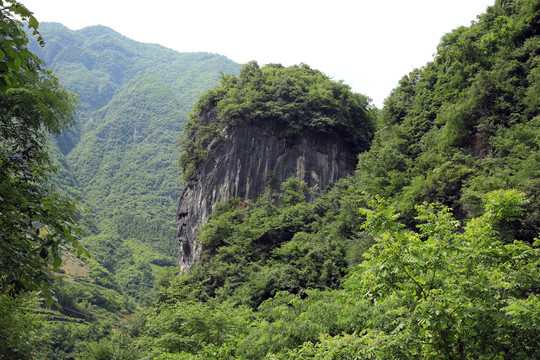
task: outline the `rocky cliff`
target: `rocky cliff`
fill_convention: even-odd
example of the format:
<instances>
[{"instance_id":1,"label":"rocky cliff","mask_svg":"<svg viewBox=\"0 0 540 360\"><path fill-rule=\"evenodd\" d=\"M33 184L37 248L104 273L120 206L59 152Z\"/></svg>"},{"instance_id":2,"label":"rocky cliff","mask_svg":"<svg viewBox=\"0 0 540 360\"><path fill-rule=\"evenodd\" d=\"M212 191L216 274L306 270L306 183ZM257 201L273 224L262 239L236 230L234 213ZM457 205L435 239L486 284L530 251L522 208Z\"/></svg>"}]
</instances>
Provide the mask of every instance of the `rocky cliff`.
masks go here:
<instances>
[{"instance_id":1,"label":"rocky cliff","mask_svg":"<svg viewBox=\"0 0 540 360\"><path fill-rule=\"evenodd\" d=\"M178 207L176 219L179 239L179 264L182 271L187 271L199 258L201 249L196 240L196 233L200 226L205 223L218 202L237 197L252 200L268 186L277 186L289 177L294 176L307 182L309 186L317 185L322 189L354 170L356 163L356 155L347 142L335 135L317 133L307 130L299 137L287 137L277 123L257 124L244 124L226 127L221 133L208 147L207 160L197 167L197 171L188 179Z\"/></svg>"},{"instance_id":2,"label":"rocky cliff","mask_svg":"<svg viewBox=\"0 0 540 360\"><path fill-rule=\"evenodd\" d=\"M357 154L369 148L374 131L374 116L367 97L352 92L348 86L340 82L335 82L322 73L304 64L286 67L273 63L260 68L256 62L250 62L241 67L239 76L223 76L219 85L201 96L184 127L180 142L183 150L180 156L180 165L184 173L185 187L177 212L177 222L179 241L179 266L186 271L200 258L201 249L196 240L197 231L207 220L217 203L233 198L254 199L269 186L279 190L280 183L292 176L305 181L311 187L317 185L321 189L354 170Z\"/></svg>"}]
</instances>

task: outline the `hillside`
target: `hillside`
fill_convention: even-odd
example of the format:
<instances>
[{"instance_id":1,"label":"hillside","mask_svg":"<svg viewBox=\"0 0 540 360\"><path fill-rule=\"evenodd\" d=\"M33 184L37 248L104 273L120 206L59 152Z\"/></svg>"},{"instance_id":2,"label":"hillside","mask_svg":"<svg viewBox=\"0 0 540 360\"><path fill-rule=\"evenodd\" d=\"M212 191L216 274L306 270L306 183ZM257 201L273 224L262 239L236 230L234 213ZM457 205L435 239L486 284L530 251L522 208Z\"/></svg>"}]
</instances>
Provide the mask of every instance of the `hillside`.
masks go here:
<instances>
[{"instance_id":1,"label":"hillside","mask_svg":"<svg viewBox=\"0 0 540 360\"><path fill-rule=\"evenodd\" d=\"M456 216L461 219L479 215L483 208L482 201L488 192L502 188L513 188L522 191L527 197L526 215L512 226L512 236L531 242L540 232L540 199L538 191L540 187L540 108L539 67L540 43L538 22L540 18L538 1L522 1L518 3L499 2L480 17L479 21L468 28L461 27L443 37L433 61L403 77L385 102L379 122L379 129L370 152L359 156L357 186L362 190L388 198L410 226L414 226L415 205L424 202L439 202L452 208Z\"/></svg>"},{"instance_id":2,"label":"hillside","mask_svg":"<svg viewBox=\"0 0 540 360\"><path fill-rule=\"evenodd\" d=\"M104 27L93 27L73 32L55 23L42 26L58 37L52 43L55 50L37 49L70 89L79 89L82 99L101 94L95 102L82 104L77 127L50 144L60 171L54 180L66 193L79 194L90 212L82 219L89 234L82 239L94 256L93 260L65 259L64 279L54 284L66 313L46 323L30 310L38 300L31 293L17 299L6 293L0 296L0 316L7 321L0 338L4 344L14 340L30 353L45 353L49 359L152 359L156 360L287 359L539 359L540 351L540 0L498 0L472 24L444 34L432 61L404 76L386 99L383 109L374 109L366 96L352 93L348 86L302 64L286 68L276 63L260 67L253 61L241 67L212 54L182 54L184 60L172 60L174 53L155 45L137 44ZM321 189L302 171L292 171L287 180L274 171L245 174L240 166L271 155L270 137L289 148L312 141L320 145L339 137L357 160L355 171ZM189 272L165 266L176 260L172 215L183 183L189 208L179 201L179 230L188 211L198 214L194 243L199 255L189 261ZM182 91L183 85L161 65L181 68L190 55L231 71L209 75L186 73L191 80L208 78L208 90ZM253 194L243 184L262 174L267 187ZM40 233L41 223L27 219L27 228L37 241L49 234ZM182 176L168 165L177 161L180 139ZM139 307L127 293L145 302ZM304 169L298 156L294 169ZM26 328L13 331L19 322ZM193 101L188 108L184 94Z\"/></svg>"},{"instance_id":3,"label":"hillside","mask_svg":"<svg viewBox=\"0 0 540 360\"><path fill-rule=\"evenodd\" d=\"M179 152L176 146L180 133L190 111L200 94L218 83L221 73L237 73L240 66L222 56L205 53L179 53L158 45L137 43L104 26L95 26L73 31L59 24L45 22L39 28L48 45L42 48L33 43L31 50L45 61L47 67L54 71L63 86L78 95L79 111L76 116L77 123L71 130L56 139L59 171L55 180L64 192L78 196L82 205L88 210L85 220L89 232L82 241L98 262L114 275L121 289L136 298L143 299L149 297L156 271L160 266L176 264L177 244L174 228L174 217L177 201L182 189L177 165Z\"/></svg>"},{"instance_id":4,"label":"hillside","mask_svg":"<svg viewBox=\"0 0 540 360\"><path fill-rule=\"evenodd\" d=\"M539 213L540 145L539 114L540 4L538 0L512 2L498 1L470 27L461 27L443 36L433 61L405 76L389 96L377 120L377 129L369 150L359 154L357 173L330 186L317 200L306 201L312 191L304 180L292 177L278 189L269 189L255 200L233 199L219 204L196 236L201 249L200 262L187 273L162 280L153 304L133 326L139 331L131 340L142 356L158 359L308 359L473 358L528 359L540 357L540 307L538 301L540 285ZM274 111L278 97L263 98L270 86L256 76L254 82L244 81L241 75L253 71L253 64L244 65L238 78L229 76L200 99L219 119L251 125L261 119L268 122L274 117L295 124L286 111ZM204 152L206 118L203 105L193 113L192 132L184 144L189 150L182 160L195 171L213 159L211 151ZM198 152L197 139L204 144Z\"/></svg>"}]
</instances>

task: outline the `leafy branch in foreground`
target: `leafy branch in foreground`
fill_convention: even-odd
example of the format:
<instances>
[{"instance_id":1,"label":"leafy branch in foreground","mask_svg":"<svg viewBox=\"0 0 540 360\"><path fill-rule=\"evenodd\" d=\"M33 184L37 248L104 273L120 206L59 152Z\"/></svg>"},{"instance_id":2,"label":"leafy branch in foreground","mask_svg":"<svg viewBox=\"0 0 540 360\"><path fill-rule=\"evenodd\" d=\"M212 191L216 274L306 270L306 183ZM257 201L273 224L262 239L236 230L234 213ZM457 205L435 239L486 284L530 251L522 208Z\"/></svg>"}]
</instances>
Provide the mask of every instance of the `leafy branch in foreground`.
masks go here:
<instances>
[{"instance_id":1,"label":"leafy branch in foreground","mask_svg":"<svg viewBox=\"0 0 540 360\"><path fill-rule=\"evenodd\" d=\"M33 29L33 34L38 36L37 40L40 45L44 47L44 41L38 30L39 23L30 10L27 9L22 3L12 0L0 0L0 89L3 90L25 83L23 73L31 71L31 66L27 63L31 60L36 61L37 59L27 48L27 37L22 27L22 23L19 19L27 23L29 29Z\"/></svg>"},{"instance_id":2,"label":"leafy branch in foreground","mask_svg":"<svg viewBox=\"0 0 540 360\"><path fill-rule=\"evenodd\" d=\"M367 259L351 275L345 285L349 295L349 301L368 300L374 310L360 335L363 345L360 352L377 358L410 357L418 356L430 358L474 358L478 359L535 358L539 356L540 330L540 259L539 240L533 245L522 241L502 242L494 226L498 222L513 220L523 212L523 194L508 190L499 190L489 194L485 200L486 211L483 215L468 222L462 230L447 207L424 204L417 207L420 232L398 230L394 213L381 201L373 202L374 211L362 211L367 217L365 227L376 234L377 242L367 254Z\"/></svg>"},{"instance_id":3,"label":"leafy branch in foreground","mask_svg":"<svg viewBox=\"0 0 540 360\"><path fill-rule=\"evenodd\" d=\"M25 48L28 40L17 17L29 21L29 26L37 31L38 23L26 8L14 1L1 2L0 26L2 49L0 63L2 70L0 85L0 261L0 284L14 294L29 290L45 289L48 306L55 302L54 294L44 285L51 282L50 270L58 270L62 262L60 254L62 247L73 248L80 254L88 254L78 241L77 236L83 230L77 225L79 210L74 200L62 198L55 192L48 180L48 174L54 171L49 160L47 140L50 135L58 135L72 124L76 103L74 94L63 89L54 75L42 68L42 62ZM19 42L16 51L13 41Z\"/></svg>"}]
</instances>

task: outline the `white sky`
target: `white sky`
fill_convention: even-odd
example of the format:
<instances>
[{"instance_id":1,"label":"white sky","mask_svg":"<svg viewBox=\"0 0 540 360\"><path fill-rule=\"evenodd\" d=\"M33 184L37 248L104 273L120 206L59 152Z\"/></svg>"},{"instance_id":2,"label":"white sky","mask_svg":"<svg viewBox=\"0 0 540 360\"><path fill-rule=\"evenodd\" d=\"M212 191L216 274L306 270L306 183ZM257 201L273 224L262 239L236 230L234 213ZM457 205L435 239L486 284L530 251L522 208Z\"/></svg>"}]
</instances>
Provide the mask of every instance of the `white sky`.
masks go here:
<instances>
[{"instance_id":1,"label":"white sky","mask_svg":"<svg viewBox=\"0 0 540 360\"><path fill-rule=\"evenodd\" d=\"M496 0L286 0L151 0L19 0L33 12L40 22L59 22L74 30L93 25L105 25L132 39L142 42L157 43L181 52L202 51L221 54L239 63L255 60L261 65L269 63L280 63L287 66L303 62L336 80L342 80L356 91L372 98L376 106L381 107L384 100L402 76L431 60L442 35L461 25L468 26Z\"/></svg>"}]
</instances>

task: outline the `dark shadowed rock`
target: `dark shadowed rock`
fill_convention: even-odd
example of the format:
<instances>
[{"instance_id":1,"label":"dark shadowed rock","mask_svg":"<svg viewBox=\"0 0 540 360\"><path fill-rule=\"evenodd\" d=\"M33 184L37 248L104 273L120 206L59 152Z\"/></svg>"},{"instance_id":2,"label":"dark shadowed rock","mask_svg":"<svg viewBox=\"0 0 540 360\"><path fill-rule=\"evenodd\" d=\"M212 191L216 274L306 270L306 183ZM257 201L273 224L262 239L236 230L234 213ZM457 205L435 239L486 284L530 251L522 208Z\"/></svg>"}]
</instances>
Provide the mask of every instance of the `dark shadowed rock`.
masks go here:
<instances>
[{"instance_id":1,"label":"dark shadowed rock","mask_svg":"<svg viewBox=\"0 0 540 360\"><path fill-rule=\"evenodd\" d=\"M356 156L349 144L335 135L316 133L306 130L301 137L286 137L277 123L263 124L245 124L225 128L217 139L209 145L208 158L188 180L180 200L176 218L179 238L179 266L184 271L188 271L194 263L199 260L201 249L196 240L197 229L206 222L216 203L237 197L248 199L256 198L268 186L279 188L279 184L292 176L307 182L310 187L317 185L320 190L355 170Z\"/></svg>"}]
</instances>

